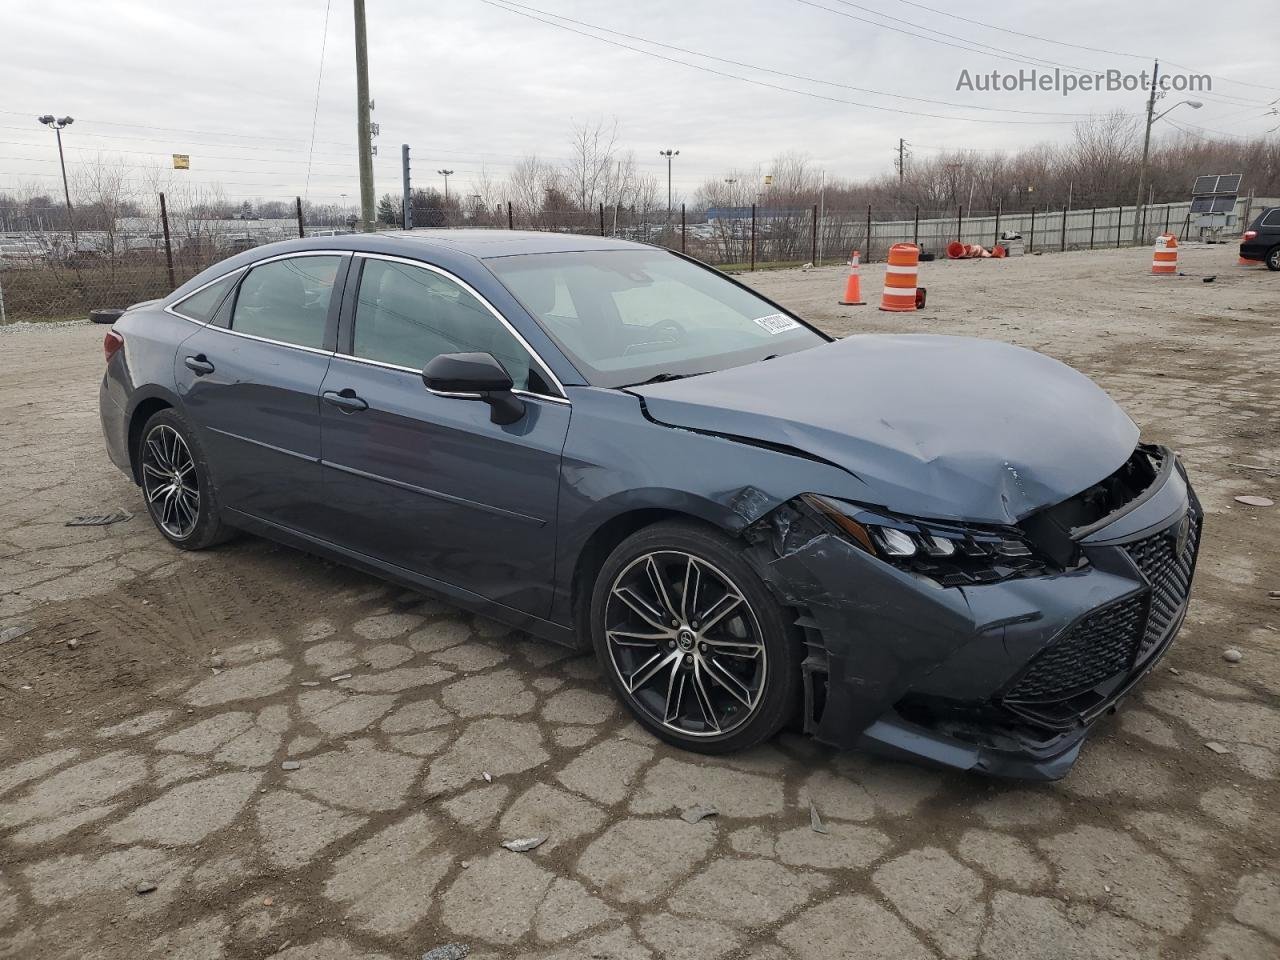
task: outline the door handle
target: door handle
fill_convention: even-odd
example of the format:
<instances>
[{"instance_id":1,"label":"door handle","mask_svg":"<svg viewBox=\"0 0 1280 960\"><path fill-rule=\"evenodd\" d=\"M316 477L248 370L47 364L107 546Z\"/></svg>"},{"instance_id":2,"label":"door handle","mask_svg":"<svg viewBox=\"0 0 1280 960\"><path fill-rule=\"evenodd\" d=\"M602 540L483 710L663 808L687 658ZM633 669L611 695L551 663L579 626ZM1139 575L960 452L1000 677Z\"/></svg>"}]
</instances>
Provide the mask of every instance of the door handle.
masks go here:
<instances>
[{"instance_id":1,"label":"door handle","mask_svg":"<svg viewBox=\"0 0 1280 960\"><path fill-rule=\"evenodd\" d=\"M199 354L195 356L189 356L184 359L184 365L198 376L203 376L214 372L215 368L213 364L209 362L204 354Z\"/></svg>"},{"instance_id":2,"label":"door handle","mask_svg":"<svg viewBox=\"0 0 1280 960\"><path fill-rule=\"evenodd\" d=\"M368 406L367 402L355 394L351 388L347 388L341 391L326 391L321 395L324 401L348 413L366 410Z\"/></svg>"}]
</instances>

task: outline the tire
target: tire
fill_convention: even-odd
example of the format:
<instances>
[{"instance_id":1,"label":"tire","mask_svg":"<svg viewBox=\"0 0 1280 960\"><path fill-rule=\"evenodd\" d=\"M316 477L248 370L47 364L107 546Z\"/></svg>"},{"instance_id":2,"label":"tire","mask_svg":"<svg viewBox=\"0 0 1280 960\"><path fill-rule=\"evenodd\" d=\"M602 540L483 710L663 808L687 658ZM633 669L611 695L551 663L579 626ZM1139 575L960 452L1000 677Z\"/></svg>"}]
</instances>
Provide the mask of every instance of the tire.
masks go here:
<instances>
[{"instance_id":1,"label":"tire","mask_svg":"<svg viewBox=\"0 0 1280 960\"><path fill-rule=\"evenodd\" d=\"M769 590L743 557L741 544L711 527L687 522L664 521L634 533L610 554L597 576L590 609L591 636L597 657L614 690L639 723L665 742L699 753L720 754L746 749L770 739L790 721L799 706L801 643ZM665 593L660 595L654 585L654 573L662 580Z\"/></svg>"},{"instance_id":2,"label":"tire","mask_svg":"<svg viewBox=\"0 0 1280 960\"><path fill-rule=\"evenodd\" d=\"M193 430L176 410L164 409L150 417L143 428L137 451L139 476L148 513L159 531L169 542L184 550L201 550L228 539L232 532L221 523L219 506L208 463ZM182 483L175 489L175 480L180 474Z\"/></svg>"},{"instance_id":3,"label":"tire","mask_svg":"<svg viewBox=\"0 0 1280 960\"><path fill-rule=\"evenodd\" d=\"M1265 260L1268 269L1275 271L1280 271L1280 245L1276 245L1268 251Z\"/></svg>"},{"instance_id":4,"label":"tire","mask_svg":"<svg viewBox=\"0 0 1280 960\"><path fill-rule=\"evenodd\" d=\"M117 308L96 308L89 311L89 321L96 324L113 324L123 314L124 310Z\"/></svg>"}]
</instances>

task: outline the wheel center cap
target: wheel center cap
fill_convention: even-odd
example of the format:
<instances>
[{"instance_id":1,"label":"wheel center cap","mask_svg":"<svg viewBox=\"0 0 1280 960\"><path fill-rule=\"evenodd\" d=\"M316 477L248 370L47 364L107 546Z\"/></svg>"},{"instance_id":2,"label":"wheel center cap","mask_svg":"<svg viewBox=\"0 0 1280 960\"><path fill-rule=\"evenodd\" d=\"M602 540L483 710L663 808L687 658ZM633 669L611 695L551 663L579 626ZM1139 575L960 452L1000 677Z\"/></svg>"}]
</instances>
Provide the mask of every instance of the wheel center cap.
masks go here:
<instances>
[{"instance_id":1,"label":"wheel center cap","mask_svg":"<svg viewBox=\"0 0 1280 960\"><path fill-rule=\"evenodd\" d=\"M677 642L682 650L692 650L696 641L696 635L688 626L680 629L677 635Z\"/></svg>"}]
</instances>

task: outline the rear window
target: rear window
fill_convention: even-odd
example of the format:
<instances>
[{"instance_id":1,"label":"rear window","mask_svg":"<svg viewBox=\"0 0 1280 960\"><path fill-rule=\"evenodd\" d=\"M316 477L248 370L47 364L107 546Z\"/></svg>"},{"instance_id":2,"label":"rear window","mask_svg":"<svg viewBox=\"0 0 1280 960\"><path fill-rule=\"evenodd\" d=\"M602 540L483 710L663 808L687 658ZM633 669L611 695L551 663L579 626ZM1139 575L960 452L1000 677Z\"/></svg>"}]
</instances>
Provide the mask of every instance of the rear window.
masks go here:
<instances>
[{"instance_id":1,"label":"rear window","mask_svg":"<svg viewBox=\"0 0 1280 960\"><path fill-rule=\"evenodd\" d=\"M1265 213L1260 222L1261 225L1270 226L1280 226L1280 208L1273 208Z\"/></svg>"},{"instance_id":2,"label":"rear window","mask_svg":"<svg viewBox=\"0 0 1280 960\"><path fill-rule=\"evenodd\" d=\"M231 326L234 331L288 344L318 349L323 346L330 302L342 255L306 255L269 262L253 268L242 283L236 298Z\"/></svg>"},{"instance_id":3,"label":"rear window","mask_svg":"<svg viewBox=\"0 0 1280 960\"><path fill-rule=\"evenodd\" d=\"M173 305L172 310L190 319L203 323L209 322L217 309L233 285L238 273L224 277L208 285Z\"/></svg>"}]
</instances>

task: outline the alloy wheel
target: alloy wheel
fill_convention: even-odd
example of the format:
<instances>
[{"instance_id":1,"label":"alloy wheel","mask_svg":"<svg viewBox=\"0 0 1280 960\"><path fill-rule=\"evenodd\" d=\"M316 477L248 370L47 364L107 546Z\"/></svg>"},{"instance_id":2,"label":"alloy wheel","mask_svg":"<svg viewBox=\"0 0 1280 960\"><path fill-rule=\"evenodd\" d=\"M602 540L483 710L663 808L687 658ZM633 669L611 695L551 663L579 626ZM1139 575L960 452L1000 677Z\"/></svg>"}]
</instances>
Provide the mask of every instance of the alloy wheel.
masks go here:
<instances>
[{"instance_id":1,"label":"alloy wheel","mask_svg":"<svg viewBox=\"0 0 1280 960\"><path fill-rule=\"evenodd\" d=\"M746 722L759 706L767 675L767 653L760 625L741 589L722 571L706 561L682 551L653 551L636 558L616 576L605 606L605 639L614 669L633 702L654 721L683 736L708 737L724 735Z\"/></svg>"},{"instance_id":2,"label":"alloy wheel","mask_svg":"<svg viewBox=\"0 0 1280 960\"><path fill-rule=\"evenodd\" d=\"M149 508L156 523L170 536L178 540L186 539L194 530L199 519L200 493L194 460L184 439L174 428L166 424L159 424L148 433L143 443L142 474L144 491Z\"/></svg>"}]
</instances>

